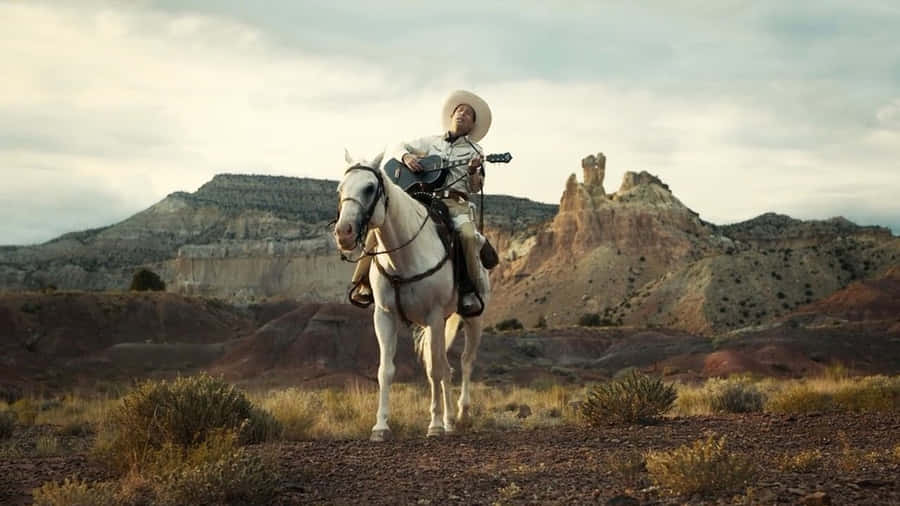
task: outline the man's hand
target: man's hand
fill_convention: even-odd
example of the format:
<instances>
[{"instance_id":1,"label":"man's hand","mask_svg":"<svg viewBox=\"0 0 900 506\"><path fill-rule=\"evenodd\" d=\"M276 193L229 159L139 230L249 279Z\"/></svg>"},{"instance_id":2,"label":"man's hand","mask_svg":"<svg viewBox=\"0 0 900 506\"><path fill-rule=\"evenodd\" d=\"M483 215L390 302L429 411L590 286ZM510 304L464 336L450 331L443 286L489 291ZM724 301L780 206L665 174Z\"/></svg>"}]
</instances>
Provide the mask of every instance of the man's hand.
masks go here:
<instances>
[{"instance_id":1,"label":"man's hand","mask_svg":"<svg viewBox=\"0 0 900 506\"><path fill-rule=\"evenodd\" d=\"M411 171L417 173L425 170L419 162L420 158L415 155L409 153L403 154L402 160L403 164L407 166Z\"/></svg>"},{"instance_id":2,"label":"man's hand","mask_svg":"<svg viewBox=\"0 0 900 506\"><path fill-rule=\"evenodd\" d=\"M483 162L481 155L476 155L468 162L468 170L469 174L475 174L478 168L482 166Z\"/></svg>"}]
</instances>

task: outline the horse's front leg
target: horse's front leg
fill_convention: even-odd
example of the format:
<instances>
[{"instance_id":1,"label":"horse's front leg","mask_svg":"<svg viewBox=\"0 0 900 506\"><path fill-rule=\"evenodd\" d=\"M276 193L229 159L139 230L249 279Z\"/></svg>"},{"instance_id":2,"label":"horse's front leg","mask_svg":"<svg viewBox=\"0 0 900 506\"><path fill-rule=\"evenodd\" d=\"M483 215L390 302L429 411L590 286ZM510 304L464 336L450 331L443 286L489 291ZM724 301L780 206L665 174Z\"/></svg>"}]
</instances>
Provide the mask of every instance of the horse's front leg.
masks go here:
<instances>
[{"instance_id":1,"label":"horse's front leg","mask_svg":"<svg viewBox=\"0 0 900 506\"><path fill-rule=\"evenodd\" d=\"M439 313L435 313L428 321L424 338L428 341L424 343L423 355L425 359L427 373L431 389L430 420L427 436L442 436L445 432L443 416L444 407L450 393L449 385L451 372L449 362L446 355L444 329L444 319Z\"/></svg>"},{"instance_id":2,"label":"horse's front leg","mask_svg":"<svg viewBox=\"0 0 900 506\"><path fill-rule=\"evenodd\" d=\"M470 384L478 347L480 343L482 334L482 317L478 317L466 318L464 321L465 335L465 342L464 349L461 356L461 365L462 369L461 380L461 390L458 407L458 420L462 426L470 424Z\"/></svg>"},{"instance_id":3,"label":"horse's front leg","mask_svg":"<svg viewBox=\"0 0 900 506\"><path fill-rule=\"evenodd\" d=\"M390 438L392 434L388 424L388 420L390 413L390 405L389 394L395 371L394 358L396 353L397 339L397 320L395 315L376 307L374 314L374 324L380 352L380 358L378 371L379 391L379 400L375 423L373 427L370 439L372 441L381 442Z\"/></svg>"}]
</instances>

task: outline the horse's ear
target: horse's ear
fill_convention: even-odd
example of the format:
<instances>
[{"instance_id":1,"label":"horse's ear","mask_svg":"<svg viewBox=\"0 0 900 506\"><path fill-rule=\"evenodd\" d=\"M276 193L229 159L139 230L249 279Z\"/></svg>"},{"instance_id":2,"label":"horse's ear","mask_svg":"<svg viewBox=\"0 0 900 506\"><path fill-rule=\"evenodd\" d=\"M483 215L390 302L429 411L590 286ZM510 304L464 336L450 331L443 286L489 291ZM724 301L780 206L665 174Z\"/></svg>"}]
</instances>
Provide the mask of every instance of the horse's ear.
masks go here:
<instances>
[{"instance_id":1,"label":"horse's ear","mask_svg":"<svg viewBox=\"0 0 900 506\"><path fill-rule=\"evenodd\" d=\"M353 159L350 154L346 147L345 149L345 160L348 164L352 164L353 163Z\"/></svg>"},{"instance_id":2,"label":"horse's ear","mask_svg":"<svg viewBox=\"0 0 900 506\"><path fill-rule=\"evenodd\" d=\"M381 165L382 160L384 156L384 152L380 152L371 162L372 168L378 169Z\"/></svg>"}]
</instances>

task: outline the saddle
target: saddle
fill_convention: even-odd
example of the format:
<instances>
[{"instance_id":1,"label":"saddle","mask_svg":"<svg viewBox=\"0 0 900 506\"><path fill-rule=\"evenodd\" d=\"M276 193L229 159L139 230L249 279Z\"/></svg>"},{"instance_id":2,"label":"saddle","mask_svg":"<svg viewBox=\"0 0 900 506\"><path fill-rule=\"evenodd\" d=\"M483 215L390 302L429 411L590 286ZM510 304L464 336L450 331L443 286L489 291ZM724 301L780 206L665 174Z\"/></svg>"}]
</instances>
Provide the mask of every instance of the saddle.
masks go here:
<instances>
[{"instance_id":1,"label":"saddle","mask_svg":"<svg viewBox=\"0 0 900 506\"><path fill-rule=\"evenodd\" d=\"M478 316L484 311L484 304L476 292L475 284L469 277L463 248L453 225L449 210L442 200L431 193L421 192L415 192L410 195L423 204L429 213L436 226L438 235L449 255L453 264L454 280L458 288L459 299L457 305L458 312L463 316ZM499 262L498 254L485 236L485 241L480 251L481 264L489 270L495 267ZM481 305L477 311L464 312L462 306L462 296L471 293L475 293Z\"/></svg>"}]
</instances>

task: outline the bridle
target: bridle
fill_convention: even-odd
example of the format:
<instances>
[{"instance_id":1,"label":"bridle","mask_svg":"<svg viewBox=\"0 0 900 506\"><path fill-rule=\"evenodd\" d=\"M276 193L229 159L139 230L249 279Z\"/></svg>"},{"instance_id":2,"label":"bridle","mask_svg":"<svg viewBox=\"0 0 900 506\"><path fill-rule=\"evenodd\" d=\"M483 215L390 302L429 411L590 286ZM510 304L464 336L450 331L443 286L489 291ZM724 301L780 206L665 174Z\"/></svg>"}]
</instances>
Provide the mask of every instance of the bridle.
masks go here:
<instances>
[{"instance_id":1,"label":"bridle","mask_svg":"<svg viewBox=\"0 0 900 506\"><path fill-rule=\"evenodd\" d=\"M359 199L352 197L342 197L338 204L338 217L344 202L348 201L356 203L363 211L361 223L358 227L355 243L355 247L361 247L362 254L355 260L349 258L341 250L340 255L342 260L353 263L357 263L365 256L375 256L395 252L411 244L418 236L430 218L430 214L426 210L426 215L416 232L411 238L399 246L385 251L366 251L364 245L365 238L368 233L371 219L374 214L378 202L383 196L384 202L384 212L386 217L390 198L385 190L383 175L379 169L357 164L350 167L345 171L344 175L356 170L364 170L370 172L376 177L377 185L374 197L367 208Z\"/></svg>"}]
</instances>

